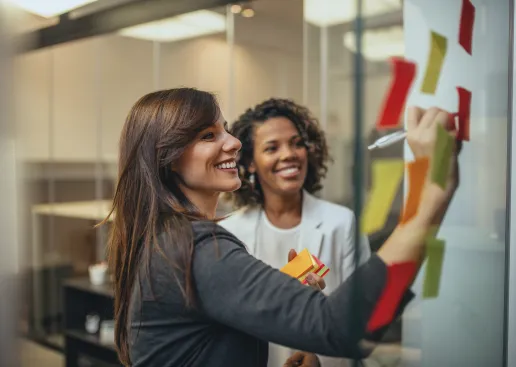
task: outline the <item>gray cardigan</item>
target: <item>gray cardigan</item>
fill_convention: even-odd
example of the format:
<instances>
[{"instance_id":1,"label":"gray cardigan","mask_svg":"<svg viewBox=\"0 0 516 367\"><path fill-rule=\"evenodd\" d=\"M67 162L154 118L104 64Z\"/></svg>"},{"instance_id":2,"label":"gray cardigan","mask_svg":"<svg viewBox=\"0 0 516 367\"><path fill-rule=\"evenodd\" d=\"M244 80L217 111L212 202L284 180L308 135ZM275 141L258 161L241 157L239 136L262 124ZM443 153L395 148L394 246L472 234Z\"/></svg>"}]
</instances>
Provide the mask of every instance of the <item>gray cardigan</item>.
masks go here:
<instances>
[{"instance_id":1,"label":"gray cardigan","mask_svg":"<svg viewBox=\"0 0 516 367\"><path fill-rule=\"evenodd\" d=\"M194 244L193 276L195 282L198 304L195 310L186 309L180 287L174 278L182 279L182 274L173 265L174 254L167 250L166 240L161 245L167 259L158 252L153 252L149 269L142 265L131 303L131 357L134 367L146 366L167 367L194 366L213 367L267 367L268 341L292 348L329 356L349 358L363 358L367 352L360 346L366 337L366 326L386 283L387 267L375 254L345 282L327 296L278 271L249 255L244 245L233 235L212 222L193 222ZM405 299L399 311L407 304Z\"/></svg>"}]
</instances>

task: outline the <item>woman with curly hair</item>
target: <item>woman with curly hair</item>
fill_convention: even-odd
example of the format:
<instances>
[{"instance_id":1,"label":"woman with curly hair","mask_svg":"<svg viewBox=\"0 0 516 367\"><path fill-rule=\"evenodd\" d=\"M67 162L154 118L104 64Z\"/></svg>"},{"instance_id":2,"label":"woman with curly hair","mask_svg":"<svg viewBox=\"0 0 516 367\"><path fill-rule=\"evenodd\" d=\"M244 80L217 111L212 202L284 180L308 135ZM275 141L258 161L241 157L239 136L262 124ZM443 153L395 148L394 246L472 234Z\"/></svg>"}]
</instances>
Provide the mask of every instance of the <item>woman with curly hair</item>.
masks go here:
<instances>
[{"instance_id":1,"label":"woman with curly hair","mask_svg":"<svg viewBox=\"0 0 516 367\"><path fill-rule=\"evenodd\" d=\"M313 195L322 188L322 183L327 171L327 164L330 158L324 132L308 109L289 100L272 98L261 103L243 113L232 126L231 133L242 142L242 149L239 155L238 162L242 187L231 194L232 200L238 211L219 223L246 244L253 255L273 267L280 268L290 259L305 247L331 269L326 278L326 293L331 292L355 270L354 215L350 209L318 198ZM269 366L281 366L292 353L289 349L271 344L269 355ZM370 249L367 239L363 236L359 252L360 265L370 257ZM334 365L346 365L341 361L332 361ZM330 366L330 361L324 360L324 366Z\"/></svg>"}]
</instances>

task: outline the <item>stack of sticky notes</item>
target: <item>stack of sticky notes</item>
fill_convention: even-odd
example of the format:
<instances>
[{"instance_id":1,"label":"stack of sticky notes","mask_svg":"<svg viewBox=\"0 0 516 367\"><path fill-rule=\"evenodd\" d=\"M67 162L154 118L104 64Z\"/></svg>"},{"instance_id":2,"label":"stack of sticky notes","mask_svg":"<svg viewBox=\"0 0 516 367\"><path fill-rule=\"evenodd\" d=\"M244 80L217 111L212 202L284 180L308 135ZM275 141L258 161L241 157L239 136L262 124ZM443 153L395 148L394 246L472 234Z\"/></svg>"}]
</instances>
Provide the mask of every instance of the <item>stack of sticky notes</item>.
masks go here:
<instances>
[{"instance_id":1,"label":"stack of sticky notes","mask_svg":"<svg viewBox=\"0 0 516 367\"><path fill-rule=\"evenodd\" d=\"M282 268L280 270L284 273L296 278L304 284L306 284L306 277L309 273L313 273L323 277L328 273L330 269L325 265L316 257L310 254L310 252L306 249L304 249L293 259Z\"/></svg>"}]
</instances>

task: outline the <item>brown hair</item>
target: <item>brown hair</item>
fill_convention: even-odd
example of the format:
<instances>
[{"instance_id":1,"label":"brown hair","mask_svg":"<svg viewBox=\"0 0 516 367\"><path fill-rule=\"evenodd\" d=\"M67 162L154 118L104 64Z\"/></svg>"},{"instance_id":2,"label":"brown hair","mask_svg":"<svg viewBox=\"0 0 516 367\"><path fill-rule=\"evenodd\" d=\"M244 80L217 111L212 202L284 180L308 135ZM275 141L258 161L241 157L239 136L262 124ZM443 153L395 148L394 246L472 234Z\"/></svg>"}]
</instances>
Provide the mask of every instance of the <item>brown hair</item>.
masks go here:
<instances>
[{"instance_id":1,"label":"brown hair","mask_svg":"<svg viewBox=\"0 0 516 367\"><path fill-rule=\"evenodd\" d=\"M172 169L173 165L200 132L215 123L219 114L219 108L215 97L209 93L190 88L177 88L149 93L138 100L130 110L121 133L119 152L119 174L111 212L105 222L114 214L108 247L109 265L114 277L115 311L115 341L120 361L126 366L131 365L129 346L130 304L134 286L141 264L146 262L148 270L151 252L156 250L164 256L158 244L157 237L159 233L167 233L169 240L166 246L172 246L172 258L167 258L171 265L183 275L181 281L175 274L176 280L183 293L187 307L195 307L195 291L192 277L193 237L190 220L203 218L198 210L181 191L179 185L181 178Z\"/></svg>"},{"instance_id":2,"label":"brown hair","mask_svg":"<svg viewBox=\"0 0 516 367\"><path fill-rule=\"evenodd\" d=\"M327 170L327 162L331 159L328 152L328 148L323 130L320 128L318 120L313 116L307 108L299 105L291 100L271 98L246 111L232 124L230 133L242 142L242 146L237 163L242 184L241 188L236 191L224 196L231 199L236 208L248 205L263 205L263 194L258 178L253 186L249 181L250 176L249 167L253 160L254 152L254 131L257 124L261 124L273 117L284 117L290 120L295 126L308 149L308 169L303 188L310 193L316 192L322 188L321 180L325 177Z\"/></svg>"}]
</instances>

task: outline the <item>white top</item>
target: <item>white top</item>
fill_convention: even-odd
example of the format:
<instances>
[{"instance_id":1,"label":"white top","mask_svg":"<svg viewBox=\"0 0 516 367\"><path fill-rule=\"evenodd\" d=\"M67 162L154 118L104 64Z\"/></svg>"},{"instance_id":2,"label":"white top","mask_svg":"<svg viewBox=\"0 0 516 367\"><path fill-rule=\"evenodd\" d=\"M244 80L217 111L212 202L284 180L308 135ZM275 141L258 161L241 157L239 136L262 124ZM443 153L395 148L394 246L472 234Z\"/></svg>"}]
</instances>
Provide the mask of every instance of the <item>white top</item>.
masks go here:
<instances>
[{"instance_id":1,"label":"white top","mask_svg":"<svg viewBox=\"0 0 516 367\"><path fill-rule=\"evenodd\" d=\"M261 260L265 263L275 268L282 268L288 261L288 254L291 249L297 249L299 242L301 225L299 224L293 228L285 229L278 228L271 223L267 217L265 211L261 210L257 225L256 233L257 241L260 245L256 247L256 252L255 257ZM276 344L270 343L269 348L268 366L282 366L285 361L292 355L293 351L289 348L284 347Z\"/></svg>"},{"instance_id":2,"label":"white top","mask_svg":"<svg viewBox=\"0 0 516 367\"><path fill-rule=\"evenodd\" d=\"M262 209L257 226L257 242L262 245L256 247L256 252L255 256L267 264L275 268L282 268L288 261L288 254L291 249L297 249L300 236L300 224L292 228L286 229L282 229L275 226L268 220L266 213Z\"/></svg>"},{"instance_id":3,"label":"white top","mask_svg":"<svg viewBox=\"0 0 516 367\"><path fill-rule=\"evenodd\" d=\"M295 234L288 232L288 236L283 230L274 227L268 228L266 217L260 213L264 211L259 207L244 207L235 212L227 218L218 223L232 233L246 245L250 254L276 268L282 268L288 261L288 251L292 248L299 252L305 248L330 268L330 272L325 276L326 286L324 293L329 294L355 270L355 236L354 229L355 219L352 211L345 207L319 199L305 191L303 193L302 216L300 225L295 227ZM269 343L269 367L282 367L290 353L289 349ZM344 359L330 358L320 356L322 367L335 367L352 366ZM366 237L361 235L360 248L360 264L364 263L370 257L370 248ZM264 236L263 240L258 236Z\"/></svg>"}]
</instances>

